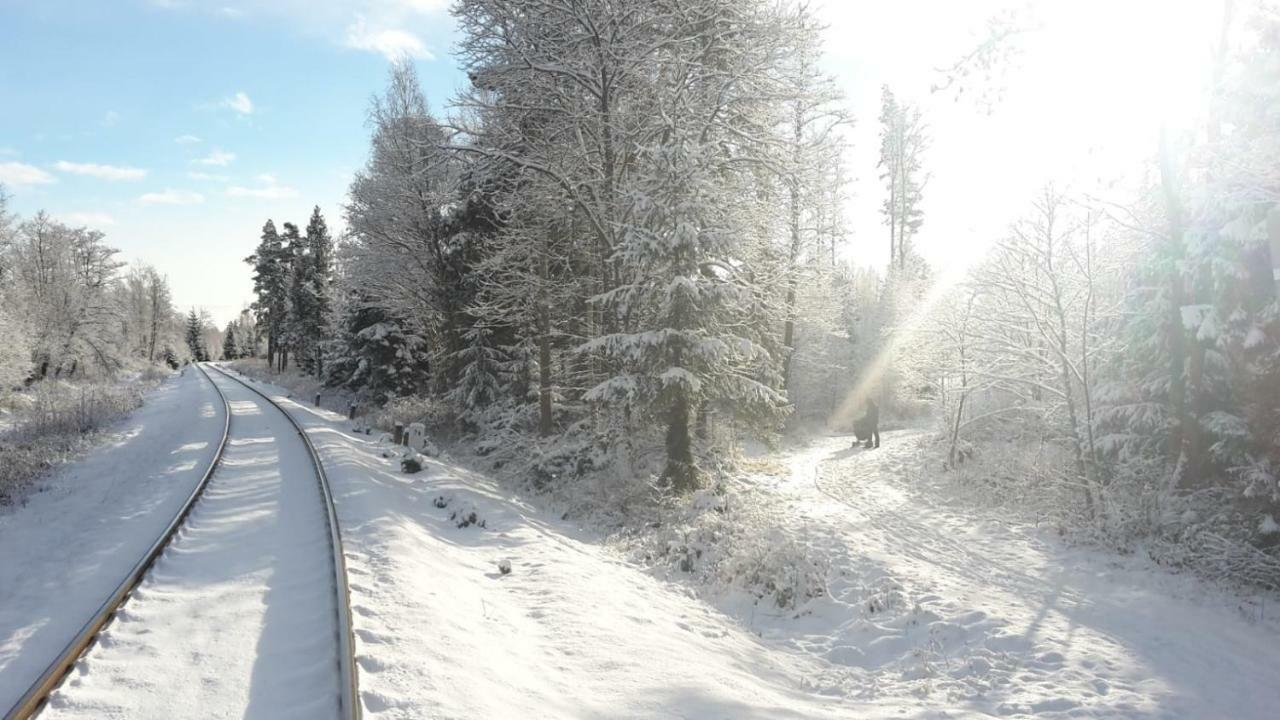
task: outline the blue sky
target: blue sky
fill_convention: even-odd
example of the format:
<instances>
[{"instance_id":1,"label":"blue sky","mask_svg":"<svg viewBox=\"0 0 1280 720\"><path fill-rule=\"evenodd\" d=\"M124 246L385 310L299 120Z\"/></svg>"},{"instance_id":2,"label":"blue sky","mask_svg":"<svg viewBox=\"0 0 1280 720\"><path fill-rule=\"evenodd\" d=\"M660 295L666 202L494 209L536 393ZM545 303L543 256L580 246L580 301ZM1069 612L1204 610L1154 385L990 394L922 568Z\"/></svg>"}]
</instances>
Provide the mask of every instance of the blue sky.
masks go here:
<instances>
[{"instance_id":1,"label":"blue sky","mask_svg":"<svg viewBox=\"0 0 1280 720\"><path fill-rule=\"evenodd\" d=\"M432 107L441 113L463 79L451 55L453 26L445 0L0 0L0 177L21 216L43 209L66 222L101 229L126 260L150 262L170 278L178 307L204 306L223 324L252 298L245 258L252 251L265 218L303 223L318 204L334 229L342 226L341 207L352 175L365 161L368 138L365 116L371 97L385 86L389 58L407 54L415 61ZM975 261L1046 180L1099 184L1113 169L1135 167L1154 150L1160 118L1186 114L1204 64L1204 37L1215 29L1214 4L1187 0L1032 0L1044 27L1030 36L1016 70L1003 77L1004 98L992 113L931 89L938 70L973 47L988 17L1003 5L1023 5L1027 0L828 0L817 5L826 30L826 65L844 91L856 120L848 163L854 181L847 213L852 236L847 253L861 263L884 265L887 253L876 164L878 104L882 82L923 108L933 140L926 158L925 222L916 245L940 269L955 269Z\"/></svg>"},{"instance_id":2,"label":"blue sky","mask_svg":"<svg viewBox=\"0 0 1280 720\"><path fill-rule=\"evenodd\" d=\"M0 2L0 132L0 176L19 214L27 217L42 209L65 221L100 228L127 259L149 261L170 277L180 306L206 306L222 323L250 298L247 268L238 261L251 252L266 217L303 223L317 203L333 225L341 225L341 204L352 173L364 163L368 134L364 119L370 98L385 85L389 54L412 52L433 106L446 102L461 77L449 59L449 23L441 3L338 3L317 12L306 3L86 2L43 0L36 2Z\"/></svg>"}]
</instances>

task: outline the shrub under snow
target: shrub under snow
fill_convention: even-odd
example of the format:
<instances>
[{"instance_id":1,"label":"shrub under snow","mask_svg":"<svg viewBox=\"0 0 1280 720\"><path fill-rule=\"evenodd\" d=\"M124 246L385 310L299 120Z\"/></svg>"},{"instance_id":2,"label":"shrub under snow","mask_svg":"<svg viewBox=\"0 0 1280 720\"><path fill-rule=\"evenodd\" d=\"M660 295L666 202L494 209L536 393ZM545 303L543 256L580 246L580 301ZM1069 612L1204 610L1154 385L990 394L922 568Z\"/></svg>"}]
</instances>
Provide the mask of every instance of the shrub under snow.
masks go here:
<instances>
[{"instance_id":1,"label":"shrub under snow","mask_svg":"<svg viewBox=\"0 0 1280 720\"><path fill-rule=\"evenodd\" d=\"M141 406L145 388L137 382L86 382L44 381L10 399L14 409L12 422L0 435L0 504L7 504L20 498L29 484L49 468L68 459L92 444L95 433Z\"/></svg>"},{"instance_id":2,"label":"shrub under snow","mask_svg":"<svg viewBox=\"0 0 1280 720\"><path fill-rule=\"evenodd\" d=\"M758 601L766 601L780 608L793 609L807 601L827 594L828 561L810 548L805 541L803 529L779 526L780 520L770 513L770 504L748 488L738 489L721 484L680 499L672 499L666 505L659 525L634 534L627 540L634 558L670 577L684 574L715 591L737 589L750 593Z\"/></svg>"}]
</instances>

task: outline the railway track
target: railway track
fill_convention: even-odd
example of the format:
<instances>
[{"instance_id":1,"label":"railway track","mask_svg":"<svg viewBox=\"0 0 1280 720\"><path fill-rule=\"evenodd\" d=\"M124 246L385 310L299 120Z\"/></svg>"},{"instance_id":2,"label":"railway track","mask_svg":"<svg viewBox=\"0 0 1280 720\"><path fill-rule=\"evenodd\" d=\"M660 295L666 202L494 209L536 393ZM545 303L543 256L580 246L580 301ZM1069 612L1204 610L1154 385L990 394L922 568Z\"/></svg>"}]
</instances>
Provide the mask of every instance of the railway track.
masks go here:
<instances>
[{"instance_id":1,"label":"railway track","mask_svg":"<svg viewBox=\"0 0 1280 720\"><path fill-rule=\"evenodd\" d=\"M214 458L176 515L139 561L6 715L5 720L25 719L40 714L95 717L108 713L132 717L151 707L168 707L156 716L207 714L218 701L247 716L275 717L286 707L306 717L360 718L351 613L341 537L329 482L314 446L299 424L273 399L246 382L215 367L196 366L217 393L224 407L223 431ZM243 678L226 686L234 697L212 698L223 675ZM322 564L315 559L314 548L325 545L329 556ZM82 657L87 661L89 673L73 673ZM276 414L284 417L291 432L281 432Z\"/></svg>"}]
</instances>

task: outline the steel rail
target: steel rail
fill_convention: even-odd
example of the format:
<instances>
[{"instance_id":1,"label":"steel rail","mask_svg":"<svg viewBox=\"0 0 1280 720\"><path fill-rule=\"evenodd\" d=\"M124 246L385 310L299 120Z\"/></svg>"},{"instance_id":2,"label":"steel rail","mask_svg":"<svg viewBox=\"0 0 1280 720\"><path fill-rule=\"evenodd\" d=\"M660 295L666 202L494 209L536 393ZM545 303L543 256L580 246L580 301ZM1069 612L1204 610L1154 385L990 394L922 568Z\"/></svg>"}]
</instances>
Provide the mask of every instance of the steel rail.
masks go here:
<instances>
[{"instance_id":1,"label":"steel rail","mask_svg":"<svg viewBox=\"0 0 1280 720\"><path fill-rule=\"evenodd\" d=\"M338 621L337 631L338 655L338 668L341 685L339 695L340 716L346 720L360 720L362 712L359 696L355 653L354 632L350 602L350 594L340 529L330 483L317 450L302 425L281 405L265 393L244 380L229 373L216 365L209 365L219 374L240 384L260 396L286 417L304 443L312 460L327 512L329 528L329 543L334 565L334 576Z\"/></svg>"},{"instance_id":2,"label":"steel rail","mask_svg":"<svg viewBox=\"0 0 1280 720\"><path fill-rule=\"evenodd\" d=\"M176 515L142 558L73 638L67 643L54 661L49 664L37 680L5 715L5 720L26 720L39 712L48 698L83 654L94 642L101 631L125 602L169 544L203 494L222 458L228 441L231 415L230 406L225 395L200 366L196 365L205 379L216 391L223 404L224 420L222 435L216 452L206 471Z\"/></svg>"}]
</instances>

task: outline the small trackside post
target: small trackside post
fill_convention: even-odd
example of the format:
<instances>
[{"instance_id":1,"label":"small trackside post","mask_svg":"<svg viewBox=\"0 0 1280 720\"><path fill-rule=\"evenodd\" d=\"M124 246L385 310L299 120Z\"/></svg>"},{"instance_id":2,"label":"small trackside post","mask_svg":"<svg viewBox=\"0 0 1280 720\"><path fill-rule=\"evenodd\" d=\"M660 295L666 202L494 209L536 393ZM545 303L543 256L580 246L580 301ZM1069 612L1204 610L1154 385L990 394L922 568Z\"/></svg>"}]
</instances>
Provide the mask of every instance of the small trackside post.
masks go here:
<instances>
[{"instance_id":1,"label":"small trackside post","mask_svg":"<svg viewBox=\"0 0 1280 720\"><path fill-rule=\"evenodd\" d=\"M356 405L354 402L350 404L348 412L348 420L354 420L356 416Z\"/></svg>"}]
</instances>

